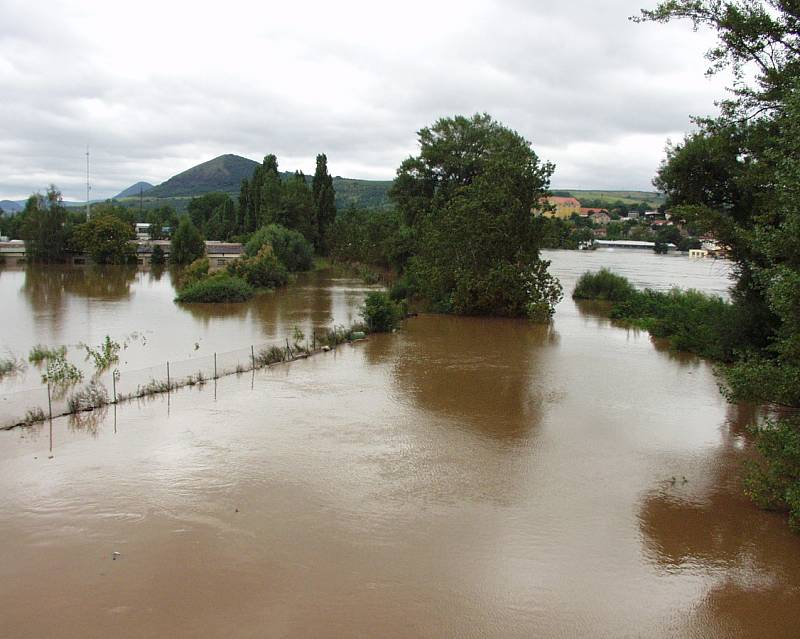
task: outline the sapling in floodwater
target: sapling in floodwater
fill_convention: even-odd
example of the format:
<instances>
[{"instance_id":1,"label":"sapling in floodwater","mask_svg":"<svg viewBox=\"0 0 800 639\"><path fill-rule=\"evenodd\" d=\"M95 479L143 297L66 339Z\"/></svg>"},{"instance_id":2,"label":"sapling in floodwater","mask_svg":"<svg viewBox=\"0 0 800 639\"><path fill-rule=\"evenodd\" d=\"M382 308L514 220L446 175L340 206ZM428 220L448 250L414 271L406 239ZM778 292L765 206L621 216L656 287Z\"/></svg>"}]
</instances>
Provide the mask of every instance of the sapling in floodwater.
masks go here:
<instances>
[{"instance_id":1,"label":"sapling in floodwater","mask_svg":"<svg viewBox=\"0 0 800 639\"><path fill-rule=\"evenodd\" d=\"M99 373L105 370L118 361L118 354L121 347L119 343L114 341L107 335L103 343L96 349L85 344L81 344L86 351L86 359L92 359L97 373Z\"/></svg>"},{"instance_id":2,"label":"sapling in floodwater","mask_svg":"<svg viewBox=\"0 0 800 639\"><path fill-rule=\"evenodd\" d=\"M64 355L57 355L59 356L47 360L47 367L46 371L42 376L42 384L50 384L59 387L64 387L72 385L82 380L83 376L82 372L75 366L67 361Z\"/></svg>"}]
</instances>

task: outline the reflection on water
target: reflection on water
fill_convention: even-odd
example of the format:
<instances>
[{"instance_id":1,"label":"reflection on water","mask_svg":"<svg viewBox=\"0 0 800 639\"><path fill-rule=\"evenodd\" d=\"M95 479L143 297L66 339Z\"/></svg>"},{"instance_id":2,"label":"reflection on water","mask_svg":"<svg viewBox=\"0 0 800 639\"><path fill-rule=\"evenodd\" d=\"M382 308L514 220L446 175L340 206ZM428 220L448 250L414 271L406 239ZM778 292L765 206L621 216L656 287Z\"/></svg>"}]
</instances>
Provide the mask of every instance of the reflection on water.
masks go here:
<instances>
[{"instance_id":1,"label":"reflection on water","mask_svg":"<svg viewBox=\"0 0 800 639\"><path fill-rule=\"evenodd\" d=\"M0 434L0 617L9 636L386 637L795 637L800 619L800 539L789 532L782 516L757 510L741 493L741 463L752 454L745 426L764 415L757 407L725 405L708 362L674 354L646 334L614 326L593 304L576 303L566 296L551 327L518 321L424 316L409 321L402 330L316 357L178 392L54 422L52 460L45 429ZM356 319L365 287L317 273L235 309L174 306L168 272L160 279L137 273L129 295L113 305L66 295L59 329L75 340L87 323L120 328L146 321L148 346L126 358L146 357L148 348L175 354L186 341L198 343L197 362L222 344L285 336L295 324L304 330ZM555 253L548 255L568 294L580 272L606 263L643 285L666 288L676 282L724 294L727 283L723 267L656 255ZM14 297L23 282L4 273L0 285ZM38 329L9 327L30 340Z\"/></svg>"},{"instance_id":2,"label":"reflection on water","mask_svg":"<svg viewBox=\"0 0 800 639\"><path fill-rule=\"evenodd\" d=\"M107 335L121 343L133 333L147 335L147 339L128 343L122 354L120 368L124 371L160 365L166 360L177 361L203 357L265 343L283 341L297 325L311 340L313 331L336 324L348 325L360 319L358 309L369 289L356 280L334 277L326 271L300 274L291 286L258 295L250 302L238 304L175 304L174 272L164 268L140 271L133 267L71 267L30 265L27 269L4 269L0 284L0 299L4 299L7 315L23 321L7 322L0 334L0 349L24 357L35 344L54 345L100 344ZM0 382L0 391L35 387L40 383L38 374L31 368L24 374ZM72 348L70 361L85 368L82 351Z\"/></svg>"},{"instance_id":3,"label":"reflection on water","mask_svg":"<svg viewBox=\"0 0 800 639\"><path fill-rule=\"evenodd\" d=\"M411 323L399 343L389 346L396 349L394 371L397 386L411 395L420 407L435 414L456 417L464 426L494 437L520 437L536 425L541 405L547 392L547 382L541 378L538 362L547 347L558 345L558 333L552 325L531 325L521 322L498 319L454 318L429 316L418 318Z\"/></svg>"}]
</instances>

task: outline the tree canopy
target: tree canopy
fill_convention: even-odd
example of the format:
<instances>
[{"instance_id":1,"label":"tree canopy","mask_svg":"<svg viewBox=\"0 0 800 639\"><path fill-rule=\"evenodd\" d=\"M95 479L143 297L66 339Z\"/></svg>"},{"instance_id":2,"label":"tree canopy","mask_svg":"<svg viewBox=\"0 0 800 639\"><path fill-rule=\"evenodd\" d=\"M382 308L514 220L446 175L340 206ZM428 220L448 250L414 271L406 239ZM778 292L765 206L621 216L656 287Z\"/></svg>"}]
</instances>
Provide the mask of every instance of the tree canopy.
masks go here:
<instances>
[{"instance_id":1,"label":"tree canopy","mask_svg":"<svg viewBox=\"0 0 800 639\"><path fill-rule=\"evenodd\" d=\"M194 226L188 216L183 216L180 220L179 224L172 237L171 244L170 261L175 264L180 265L188 265L205 254L205 244L202 236L198 229Z\"/></svg>"},{"instance_id":2,"label":"tree canopy","mask_svg":"<svg viewBox=\"0 0 800 639\"><path fill-rule=\"evenodd\" d=\"M38 193L30 196L21 214L23 219L20 230L22 238L25 242L27 259L33 262L42 262L49 263L63 261L65 254L68 236L65 227L67 220L67 212L62 200L62 196L55 186L51 185L44 196Z\"/></svg>"},{"instance_id":3,"label":"tree canopy","mask_svg":"<svg viewBox=\"0 0 800 639\"><path fill-rule=\"evenodd\" d=\"M547 272L548 263L539 259L537 230L532 213L533 204L546 194L554 165L541 161L524 138L483 113L468 117L444 118L419 132L420 153L401 163L391 195L414 234L415 250L408 267L419 286L419 292L438 310L463 314L479 314L549 318L561 294L560 286Z\"/></svg>"}]
</instances>

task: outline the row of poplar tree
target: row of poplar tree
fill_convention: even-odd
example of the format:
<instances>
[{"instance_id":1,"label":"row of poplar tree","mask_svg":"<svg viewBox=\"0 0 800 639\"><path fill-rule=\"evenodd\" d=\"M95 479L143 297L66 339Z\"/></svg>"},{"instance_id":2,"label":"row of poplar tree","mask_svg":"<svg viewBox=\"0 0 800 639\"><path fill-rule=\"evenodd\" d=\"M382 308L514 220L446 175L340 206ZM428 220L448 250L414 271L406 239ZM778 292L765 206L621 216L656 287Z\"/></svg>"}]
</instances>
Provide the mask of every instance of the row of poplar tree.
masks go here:
<instances>
[{"instance_id":1,"label":"row of poplar tree","mask_svg":"<svg viewBox=\"0 0 800 639\"><path fill-rule=\"evenodd\" d=\"M326 154L317 155L315 173L309 185L307 178L300 170L282 179L276 156L271 154L265 157L261 165L256 168L251 178L242 180L237 207L226 193L211 193L193 199L189 205L187 211L194 225L209 239L230 239L249 234L265 225L276 224L298 231L321 253L327 252L329 231L336 217L335 195L332 177L328 171Z\"/></svg>"}]
</instances>

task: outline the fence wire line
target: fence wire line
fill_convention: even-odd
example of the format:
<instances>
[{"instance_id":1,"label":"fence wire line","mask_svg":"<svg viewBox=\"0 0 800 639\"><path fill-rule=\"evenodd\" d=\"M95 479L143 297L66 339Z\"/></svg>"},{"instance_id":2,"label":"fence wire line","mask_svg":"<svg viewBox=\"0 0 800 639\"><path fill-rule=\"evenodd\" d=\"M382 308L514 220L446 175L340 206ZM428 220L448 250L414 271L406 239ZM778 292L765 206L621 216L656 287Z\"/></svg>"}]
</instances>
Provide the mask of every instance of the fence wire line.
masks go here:
<instances>
[{"instance_id":1,"label":"fence wire line","mask_svg":"<svg viewBox=\"0 0 800 639\"><path fill-rule=\"evenodd\" d=\"M363 337L362 326L354 326L347 329L340 327L329 330L322 335L315 332L312 338L300 344L293 344L288 338L279 343L265 343L218 353L210 356L165 362L158 365L136 369L109 369L68 387L42 385L36 388L0 393L0 430L35 423L48 419L95 409L108 404L118 403L188 386L201 385L216 378L253 371L273 364L304 358Z\"/></svg>"}]
</instances>

